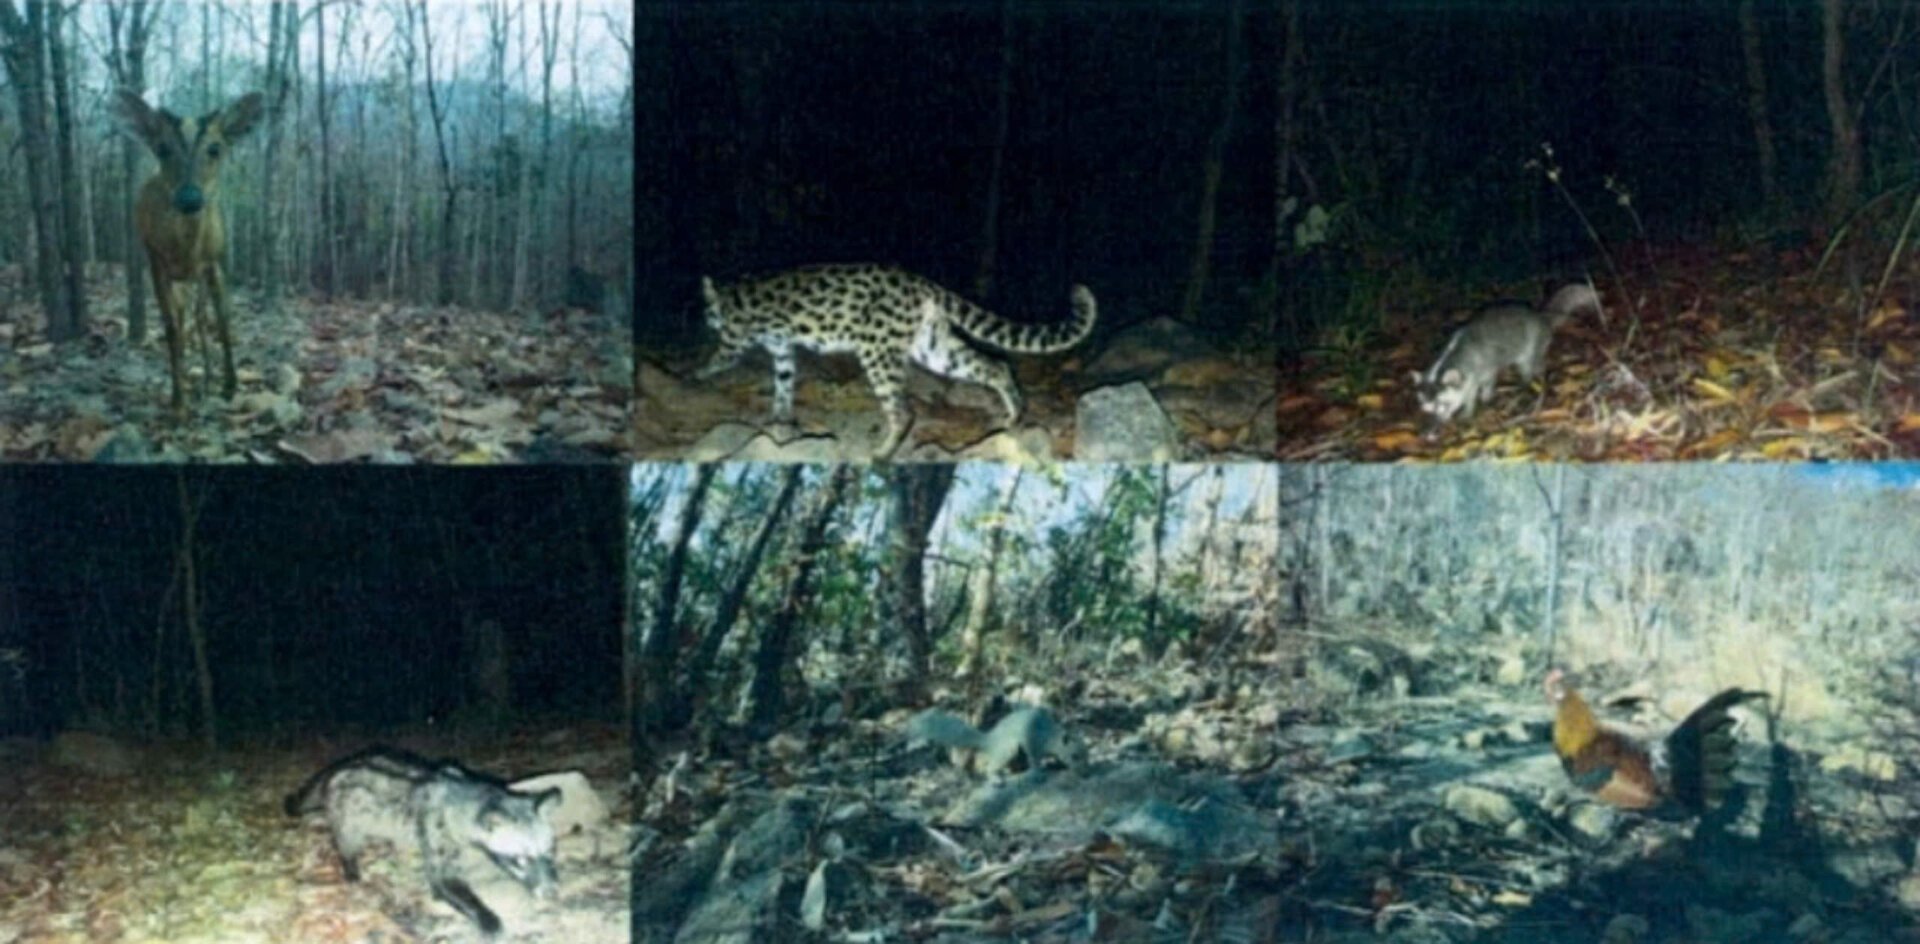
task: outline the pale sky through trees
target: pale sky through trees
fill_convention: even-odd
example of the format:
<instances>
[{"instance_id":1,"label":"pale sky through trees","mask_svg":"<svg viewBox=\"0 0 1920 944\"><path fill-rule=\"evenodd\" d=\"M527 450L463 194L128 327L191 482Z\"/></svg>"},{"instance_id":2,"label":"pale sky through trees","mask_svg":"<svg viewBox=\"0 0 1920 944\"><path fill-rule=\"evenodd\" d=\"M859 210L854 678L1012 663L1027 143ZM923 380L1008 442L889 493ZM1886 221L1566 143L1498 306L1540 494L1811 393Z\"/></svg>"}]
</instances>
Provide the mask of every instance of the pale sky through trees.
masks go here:
<instances>
[{"instance_id":1,"label":"pale sky through trees","mask_svg":"<svg viewBox=\"0 0 1920 944\"><path fill-rule=\"evenodd\" d=\"M205 107L197 100L205 12L212 11L220 61L213 65L224 95L239 94L265 61L269 0L244 0L217 5L191 1L168 3L162 10L148 58L148 99L179 111ZM590 113L609 116L631 82L630 59L622 44L631 45L632 5L624 0L570 0L561 5L560 46L553 76L556 107L570 107L575 65ZM371 82L400 74L394 26L404 17L399 0L332 3L326 9L328 84ZM430 0L427 9L433 34L436 80L487 81L487 10L481 0ZM537 101L540 81L538 2L514 0L508 59L508 87ZM104 89L110 84L101 60L108 43L107 4L82 4L79 10L83 49L81 81L88 87ZM317 34L314 28L312 3L302 1L301 68L305 83L314 80ZM342 27L350 29L345 62L337 62ZM576 12L579 17L577 55L572 54Z\"/></svg>"}]
</instances>

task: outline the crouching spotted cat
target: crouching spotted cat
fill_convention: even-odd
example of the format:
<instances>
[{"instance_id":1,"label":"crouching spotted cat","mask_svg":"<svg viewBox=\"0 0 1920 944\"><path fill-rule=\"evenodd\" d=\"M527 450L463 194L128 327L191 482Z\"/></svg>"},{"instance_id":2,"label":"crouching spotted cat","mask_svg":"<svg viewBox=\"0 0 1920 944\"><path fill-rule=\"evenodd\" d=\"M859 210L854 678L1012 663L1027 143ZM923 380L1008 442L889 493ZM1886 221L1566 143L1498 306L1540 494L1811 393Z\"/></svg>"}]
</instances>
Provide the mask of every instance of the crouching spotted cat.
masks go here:
<instances>
[{"instance_id":1,"label":"crouching spotted cat","mask_svg":"<svg viewBox=\"0 0 1920 944\"><path fill-rule=\"evenodd\" d=\"M1058 352L1076 345L1090 333L1096 318L1096 300L1085 286L1072 287L1072 318L1059 323L1031 325L1006 320L917 275L882 265L845 264L805 267L718 288L709 277L702 280L707 320L720 336L720 347L696 375L703 378L726 370L754 347L764 347L773 358L775 422L792 422L795 346L823 353L855 353L884 413L888 434L879 452L889 455L901 444L911 420L903 384L909 360L936 374L989 386L1003 401L1009 426L1021 415L1021 396L1005 363L970 346L966 337L1009 352L1033 354Z\"/></svg>"}]
</instances>

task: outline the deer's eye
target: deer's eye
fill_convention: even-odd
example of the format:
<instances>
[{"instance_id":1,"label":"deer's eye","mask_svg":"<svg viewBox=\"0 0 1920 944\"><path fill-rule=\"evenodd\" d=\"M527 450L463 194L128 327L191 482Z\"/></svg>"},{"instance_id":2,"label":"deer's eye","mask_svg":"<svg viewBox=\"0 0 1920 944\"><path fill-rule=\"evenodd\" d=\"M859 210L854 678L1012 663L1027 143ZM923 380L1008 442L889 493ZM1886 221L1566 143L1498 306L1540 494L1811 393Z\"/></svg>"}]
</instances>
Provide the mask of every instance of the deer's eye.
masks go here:
<instances>
[{"instance_id":1,"label":"deer's eye","mask_svg":"<svg viewBox=\"0 0 1920 944\"><path fill-rule=\"evenodd\" d=\"M223 145L216 143L209 146L207 154L211 158L217 159L223 154Z\"/></svg>"}]
</instances>

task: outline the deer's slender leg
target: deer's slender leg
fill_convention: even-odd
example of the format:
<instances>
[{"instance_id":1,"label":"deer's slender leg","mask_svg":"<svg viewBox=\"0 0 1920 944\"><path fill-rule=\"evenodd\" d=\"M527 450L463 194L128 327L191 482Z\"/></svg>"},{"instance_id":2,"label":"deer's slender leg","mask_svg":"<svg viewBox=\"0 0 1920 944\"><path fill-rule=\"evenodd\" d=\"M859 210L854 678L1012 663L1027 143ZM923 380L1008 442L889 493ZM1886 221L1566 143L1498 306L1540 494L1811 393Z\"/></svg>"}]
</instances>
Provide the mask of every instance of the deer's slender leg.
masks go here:
<instances>
[{"instance_id":1,"label":"deer's slender leg","mask_svg":"<svg viewBox=\"0 0 1920 944\"><path fill-rule=\"evenodd\" d=\"M171 408L176 417L183 417L185 412L183 389L182 342L179 306L173 292L173 284L156 260L150 267L156 303L160 310L167 350L171 384Z\"/></svg>"},{"instance_id":2,"label":"deer's slender leg","mask_svg":"<svg viewBox=\"0 0 1920 944\"><path fill-rule=\"evenodd\" d=\"M221 268L217 262L207 266L205 290L211 294L216 311L218 334L224 361L223 395L230 400L235 396L237 382L232 350L230 309Z\"/></svg>"}]
</instances>

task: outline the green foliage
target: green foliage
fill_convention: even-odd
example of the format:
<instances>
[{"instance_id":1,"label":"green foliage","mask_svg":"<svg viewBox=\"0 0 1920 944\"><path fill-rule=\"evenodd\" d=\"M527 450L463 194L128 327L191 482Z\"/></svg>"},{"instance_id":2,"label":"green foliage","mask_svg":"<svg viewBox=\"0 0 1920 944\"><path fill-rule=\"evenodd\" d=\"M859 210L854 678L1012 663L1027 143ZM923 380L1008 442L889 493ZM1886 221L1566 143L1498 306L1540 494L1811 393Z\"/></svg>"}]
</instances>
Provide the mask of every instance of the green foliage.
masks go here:
<instances>
[{"instance_id":1,"label":"green foliage","mask_svg":"<svg viewBox=\"0 0 1920 944\"><path fill-rule=\"evenodd\" d=\"M1107 466L1025 472L1009 507L998 469L980 466L976 475L961 474L936 525L925 561L928 626L937 659L955 661L980 569L998 560L990 626L1019 628L1018 637L1049 647L1081 644L1099 651L1120 640L1135 640L1155 653L1190 637L1207 622L1201 600L1207 582L1191 552L1183 485L1198 481L1193 472L1152 466ZM862 472L813 562L813 582L796 643L797 672L814 692L829 693L851 685L870 686L897 672L904 650L888 580L892 495L882 470ZM783 466L729 466L709 488L674 617L683 646L695 644L709 632L724 595L734 587L755 534L768 518L785 472ZM750 578L743 609L702 690L728 689L744 678L756 635L787 602L799 560L794 543L832 470L806 469L794 506L780 523L759 569ZM642 538L633 542L636 612L651 621L672 541ZM1163 529L1156 600L1155 527ZM680 508L668 500L659 516L677 518ZM679 474L672 486L685 493L692 476ZM1015 634L987 635L992 647ZM714 696L711 704L731 704L732 696ZM997 528L999 557L991 556ZM1033 653L1008 653L1016 661Z\"/></svg>"},{"instance_id":2,"label":"green foliage","mask_svg":"<svg viewBox=\"0 0 1920 944\"><path fill-rule=\"evenodd\" d=\"M1331 396L1343 401L1350 401L1374 387L1380 373L1384 310L1393 276L1363 270L1352 274L1341 308L1320 333L1320 342L1309 350L1324 371L1336 378Z\"/></svg>"}]
</instances>

